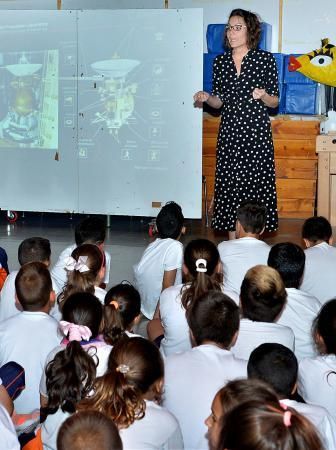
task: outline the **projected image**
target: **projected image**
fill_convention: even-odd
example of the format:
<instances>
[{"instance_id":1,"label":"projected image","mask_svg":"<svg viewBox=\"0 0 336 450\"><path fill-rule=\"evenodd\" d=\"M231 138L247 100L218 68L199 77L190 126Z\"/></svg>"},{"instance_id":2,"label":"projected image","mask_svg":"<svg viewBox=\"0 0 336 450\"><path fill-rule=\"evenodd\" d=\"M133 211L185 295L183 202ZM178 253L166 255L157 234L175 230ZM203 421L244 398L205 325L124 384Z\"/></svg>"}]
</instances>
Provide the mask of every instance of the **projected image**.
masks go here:
<instances>
[{"instance_id":1,"label":"projected image","mask_svg":"<svg viewBox=\"0 0 336 450\"><path fill-rule=\"evenodd\" d=\"M127 83L126 76L136 67L140 64L141 61L129 59L114 59L98 61L90 65L92 69L104 78L103 85L98 88L101 103L100 105L101 111L96 112L92 123L104 123L108 129L110 134L117 135L119 130L123 125L128 124L128 120L134 110L135 101L134 97L137 91L137 83Z\"/></svg>"},{"instance_id":2,"label":"projected image","mask_svg":"<svg viewBox=\"0 0 336 450\"><path fill-rule=\"evenodd\" d=\"M0 53L0 90L1 94L0 111L0 147L25 147L57 149L58 145L58 50L47 50L45 51Z\"/></svg>"}]
</instances>

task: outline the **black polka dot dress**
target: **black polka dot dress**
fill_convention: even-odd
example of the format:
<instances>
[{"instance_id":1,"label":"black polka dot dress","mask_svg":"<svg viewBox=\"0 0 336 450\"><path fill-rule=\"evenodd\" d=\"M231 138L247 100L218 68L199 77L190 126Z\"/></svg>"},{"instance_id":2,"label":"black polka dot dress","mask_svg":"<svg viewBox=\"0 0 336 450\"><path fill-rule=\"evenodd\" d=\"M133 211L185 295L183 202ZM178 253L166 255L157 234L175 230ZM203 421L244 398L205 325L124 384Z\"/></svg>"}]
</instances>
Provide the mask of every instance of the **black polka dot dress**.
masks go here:
<instances>
[{"instance_id":1,"label":"black polka dot dress","mask_svg":"<svg viewBox=\"0 0 336 450\"><path fill-rule=\"evenodd\" d=\"M279 96L276 64L272 54L261 50L250 50L242 61L240 74L238 77L231 50L215 58L213 69L213 95L218 96L223 102L222 114L217 143L216 175L215 180L215 200L212 227L218 230L235 230L236 210L244 200L258 201L266 206L268 210L266 225L266 231L275 231L278 225L274 162L274 151L270 121L267 108L261 100L254 100L251 93L256 88L264 88L269 95Z\"/></svg>"}]
</instances>

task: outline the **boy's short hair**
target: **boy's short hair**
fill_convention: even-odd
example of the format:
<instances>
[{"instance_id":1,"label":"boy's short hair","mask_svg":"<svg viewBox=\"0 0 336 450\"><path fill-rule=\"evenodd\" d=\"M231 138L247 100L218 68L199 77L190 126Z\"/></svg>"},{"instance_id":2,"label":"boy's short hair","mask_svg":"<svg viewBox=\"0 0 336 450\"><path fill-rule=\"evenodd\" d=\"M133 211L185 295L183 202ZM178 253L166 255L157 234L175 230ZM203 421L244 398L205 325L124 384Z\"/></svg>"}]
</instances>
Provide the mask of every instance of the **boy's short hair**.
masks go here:
<instances>
[{"instance_id":1,"label":"boy's short hair","mask_svg":"<svg viewBox=\"0 0 336 450\"><path fill-rule=\"evenodd\" d=\"M21 266L28 263L33 262L50 262L51 251L50 240L40 237L32 237L26 239L22 241L18 248L18 261Z\"/></svg>"},{"instance_id":2,"label":"boy's short hair","mask_svg":"<svg viewBox=\"0 0 336 450\"><path fill-rule=\"evenodd\" d=\"M52 283L49 271L43 263L39 262L32 262L23 265L20 269L15 279L15 288L17 297L24 311L40 311L47 304L50 299L50 294L52 290Z\"/></svg>"},{"instance_id":3,"label":"boy's short hair","mask_svg":"<svg viewBox=\"0 0 336 450\"><path fill-rule=\"evenodd\" d=\"M304 223L302 229L302 238L308 240L313 243L320 241L324 241L328 243L332 235L332 228L330 223L325 217L319 216L317 217L312 217L307 219Z\"/></svg>"},{"instance_id":4,"label":"boy's short hair","mask_svg":"<svg viewBox=\"0 0 336 450\"><path fill-rule=\"evenodd\" d=\"M181 207L176 203L172 201L165 204L160 211L157 216L156 221L156 225L158 232L160 238L163 239L167 238L176 239L179 237L182 231L184 220L184 218Z\"/></svg>"},{"instance_id":5,"label":"boy's short hair","mask_svg":"<svg viewBox=\"0 0 336 450\"><path fill-rule=\"evenodd\" d=\"M291 242L287 242L276 244L271 248L268 259L268 265L278 271L282 278L286 288L299 288L303 275L305 264L305 254L301 247Z\"/></svg>"},{"instance_id":6,"label":"boy's short hair","mask_svg":"<svg viewBox=\"0 0 336 450\"><path fill-rule=\"evenodd\" d=\"M201 345L204 341L209 340L221 345L225 348L229 347L235 335L239 328L239 308L231 298L219 291L210 291L197 299L187 311L186 315L188 323L194 338L197 345Z\"/></svg>"},{"instance_id":7,"label":"boy's short hair","mask_svg":"<svg viewBox=\"0 0 336 450\"><path fill-rule=\"evenodd\" d=\"M106 226L104 221L101 217L91 216L85 218L76 225L75 230L75 241L77 246L78 246L84 243L90 243L98 245L104 243L106 236Z\"/></svg>"},{"instance_id":8,"label":"boy's short hair","mask_svg":"<svg viewBox=\"0 0 336 450\"><path fill-rule=\"evenodd\" d=\"M283 345L276 343L264 343L252 351L248 363L247 369L249 378L255 378L263 381L269 384L276 392L280 398L288 398L291 396L297 380L298 370L298 363L295 354L289 349Z\"/></svg>"},{"instance_id":9,"label":"boy's short hair","mask_svg":"<svg viewBox=\"0 0 336 450\"><path fill-rule=\"evenodd\" d=\"M266 207L256 202L246 201L241 204L236 213L237 219L243 228L246 233L260 234L264 228L266 223L267 209Z\"/></svg>"},{"instance_id":10,"label":"boy's short hair","mask_svg":"<svg viewBox=\"0 0 336 450\"><path fill-rule=\"evenodd\" d=\"M257 265L247 271L241 286L240 297L240 301L243 317L258 322L274 322L285 306L287 295L284 284L279 273L273 268L263 265Z\"/></svg>"},{"instance_id":11,"label":"boy's short hair","mask_svg":"<svg viewBox=\"0 0 336 450\"><path fill-rule=\"evenodd\" d=\"M117 427L111 419L101 412L87 410L89 411L81 411L74 414L67 418L63 423L59 431L57 439L57 450L123 450L122 442Z\"/></svg>"}]
</instances>

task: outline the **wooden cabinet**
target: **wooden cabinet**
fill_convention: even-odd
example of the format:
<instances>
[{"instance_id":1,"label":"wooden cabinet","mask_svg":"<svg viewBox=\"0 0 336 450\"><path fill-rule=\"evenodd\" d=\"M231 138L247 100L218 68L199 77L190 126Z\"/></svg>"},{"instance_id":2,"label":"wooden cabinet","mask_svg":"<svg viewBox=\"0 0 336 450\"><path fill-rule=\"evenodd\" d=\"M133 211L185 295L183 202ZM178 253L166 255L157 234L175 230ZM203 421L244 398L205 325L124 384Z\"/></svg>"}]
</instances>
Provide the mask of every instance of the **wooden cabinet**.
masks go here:
<instances>
[{"instance_id":1,"label":"wooden cabinet","mask_svg":"<svg viewBox=\"0 0 336 450\"><path fill-rule=\"evenodd\" d=\"M314 215L316 194L317 172L316 137L319 133L320 122L318 117L298 116L278 116L272 119L272 126L275 154L275 164L279 217L286 218L306 218ZM211 204L214 192L215 159L216 153L216 142L220 118L205 113L203 119L203 173L207 181L208 204Z\"/></svg>"}]
</instances>

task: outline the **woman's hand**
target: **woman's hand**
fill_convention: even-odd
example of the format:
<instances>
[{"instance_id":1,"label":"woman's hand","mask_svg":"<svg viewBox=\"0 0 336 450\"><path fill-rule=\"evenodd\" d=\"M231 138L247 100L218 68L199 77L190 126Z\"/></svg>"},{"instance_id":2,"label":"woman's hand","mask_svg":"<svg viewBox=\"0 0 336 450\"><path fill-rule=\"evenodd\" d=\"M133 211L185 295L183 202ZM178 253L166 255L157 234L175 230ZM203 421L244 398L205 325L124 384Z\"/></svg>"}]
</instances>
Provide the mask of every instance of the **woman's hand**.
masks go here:
<instances>
[{"instance_id":1,"label":"woman's hand","mask_svg":"<svg viewBox=\"0 0 336 450\"><path fill-rule=\"evenodd\" d=\"M207 102L210 96L210 94L204 91L200 91L196 93L193 98L194 98L194 102L201 102L199 103Z\"/></svg>"},{"instance_id":2,"label":"woman's hand","mask_svg":"<svg viewBox=\"0 0 336 450\"><path fill-rule=\"evenodd\" d=\"M266 91L267 90L263 89L255 88L252 93L253 99L258 100L263 100L264 97L265 99Z\"/></svg>"},{"instance_id":3,"label":"woman's hand","mask_svg":"<svg viewBox=\"0 0 336 450\"><path fill-rule=\"evenodd\" d=\"M252 95L253 99L257 100L261 100L266 106L271 108L275 108L278 106L279 102L279 98L275 96L272 96L267 93L265 89L255 88L252 93Z\"/></svg>"}]
</instances>

